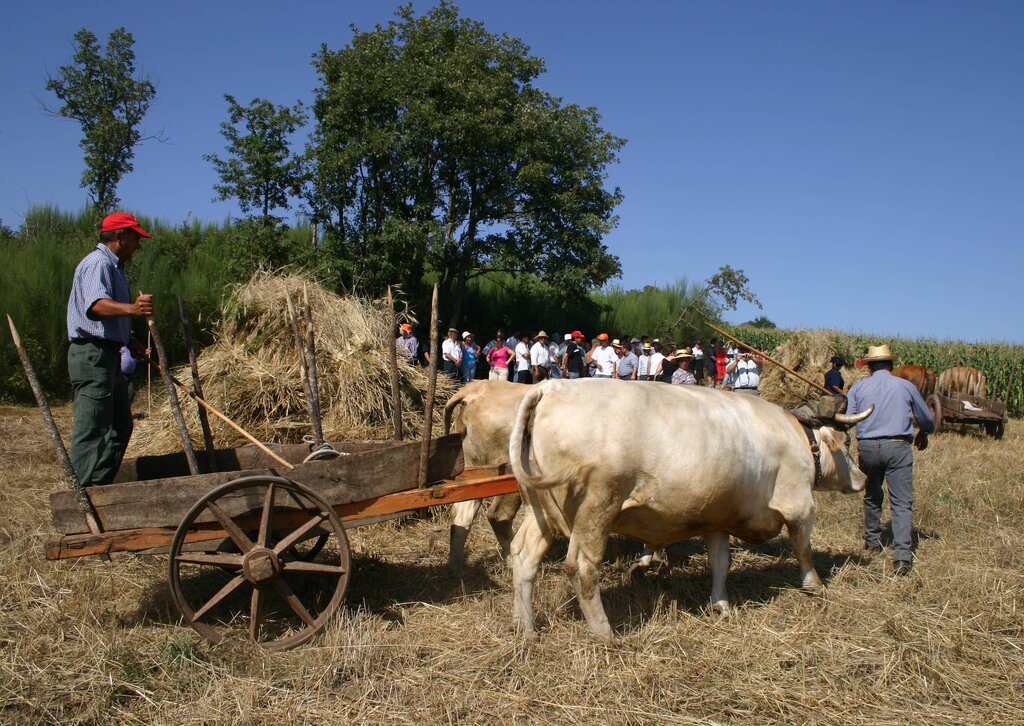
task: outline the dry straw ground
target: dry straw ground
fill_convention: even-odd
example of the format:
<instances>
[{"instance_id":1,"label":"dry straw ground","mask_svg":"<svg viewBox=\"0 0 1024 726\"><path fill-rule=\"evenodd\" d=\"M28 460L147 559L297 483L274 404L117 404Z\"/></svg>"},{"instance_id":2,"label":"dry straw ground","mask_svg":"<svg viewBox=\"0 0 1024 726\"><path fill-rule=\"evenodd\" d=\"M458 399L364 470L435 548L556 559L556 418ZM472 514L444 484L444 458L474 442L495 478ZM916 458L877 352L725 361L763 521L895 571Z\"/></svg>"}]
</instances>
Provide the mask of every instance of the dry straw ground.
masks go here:
<instances>
[{"instance_id":1,"label":"dry straw ground","mask_svg":"<svg viewBox=\"0 0 1024 726\"><path fill-rule=\"evenodd\" d=\"M859 497L821 494L813 544L818 569L827 580L828 598L814 599L798 592L798 569L787 542L780 539L755 548L734 544L730 594L739 606L737 615L720 621L705 611L710 585L703 544L688 541L672 547L668 567L631 583L626 571L637 545L613 539L603 577L604 599L622 642L610 649L589 640L555 552L545 566L538 585L539 613L546 624L538 641L526 645L509 633L509 569L498 559L486 524L474 530L469 545L469 568L461 585L445 577L447 522L439 518L379 525L352 532L355 569L343 617L304 648L269 656L241 638L213 648L181 625L169 602L163 557L120 555L107 564L94 559L49 563L42 556L50 532L47 497L58 477L35 409L0 408L0 506L5 514L0 526L0 721L7 723L630 723L818 723L823 724L1020 723L1024 680L1024 426L1014 420L1000 442L969 433L943 433L917 459L917 565L910 578L893 578L887 558L861 555ZM57 411L59 424L68 431L70 410Z\"/></svg>"}]
</instances>

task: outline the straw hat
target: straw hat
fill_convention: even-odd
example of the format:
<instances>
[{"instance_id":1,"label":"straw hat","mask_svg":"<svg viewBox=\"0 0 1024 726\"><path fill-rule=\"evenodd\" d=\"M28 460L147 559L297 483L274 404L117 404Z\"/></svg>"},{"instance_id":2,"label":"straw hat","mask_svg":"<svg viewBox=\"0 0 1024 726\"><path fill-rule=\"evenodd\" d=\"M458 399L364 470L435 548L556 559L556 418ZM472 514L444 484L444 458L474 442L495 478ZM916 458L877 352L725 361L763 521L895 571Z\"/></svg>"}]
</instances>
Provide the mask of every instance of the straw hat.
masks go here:
<instances>
[{"instance_id":1,"label":"straw hat","mask_svg":"<svg viewBox=\"0 0 1024 726\"><path fill-rule=\"evenodd\" d=\"M690 348L684 348L677 351L670 359L674 361L681 359L690 359L694 358Z\"/></svg>"},{"instance_id":2,"label":"straw hat","mask_svg":"<svg viewBox=\"0 0 1024 726\"><path fill-rule=\"evenodd\" d=\"M866 362L891 361L894 359L887 344L885 344L878 346L869 346L867 353L862 359Z\"/></svg>"},{"instance_id":3,"label":"straw hat","mask_svg":"<svg viewBox=\"0 0 1024 726\"><path fill-rule=\"evenodd\" d=\"M612 347L622 347L621 342L619 339L613 339L611 343Z\"/></svg>"},{"instance_id":4,"label":"straw hat","mask_svg":"<svg viewBox=\"0 0 1024 726\"><path fill-rule=\"evenodd\" d=\"M647 351L654 349L651 343L644 343L642 347L642 350Z\"/></svg>"},{"instance_id":5,"label":"straw hat","mask_svg":"<svg viewBox=\"0 0 1024 726\"><path fill-rule=\"evenodd\" d=\"M539 339L540 338L548 338L548 336L546 332L542 330L540 331L539 331L535 337Z\"/></svg>"}]
</instances>

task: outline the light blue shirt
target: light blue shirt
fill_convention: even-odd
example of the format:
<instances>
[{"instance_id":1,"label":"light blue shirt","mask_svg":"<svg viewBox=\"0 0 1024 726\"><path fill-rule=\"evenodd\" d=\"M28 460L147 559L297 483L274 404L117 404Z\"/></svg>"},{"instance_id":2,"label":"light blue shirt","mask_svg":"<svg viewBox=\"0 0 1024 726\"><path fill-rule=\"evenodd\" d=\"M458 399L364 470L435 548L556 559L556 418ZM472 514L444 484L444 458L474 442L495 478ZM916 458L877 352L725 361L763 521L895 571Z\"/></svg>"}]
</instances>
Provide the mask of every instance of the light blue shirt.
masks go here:
<instances>
[{"instance_id":1,"label":"light blue shirt","mask_svg":"<svg viewBox=\"0 0 1024 726\"><path fill-rule=\"evenodd\" d=\"M128 316L101 318L90 311L92 307L99 299L109 299L121 303L131 302L128 284L123 264L106 245L99 243L96 249L83 258L76 269L67 308L67 331L69 340L106 339L128 345L132 327Z\"/></svg>"},{"instance_id":2,"label":"light blue shirt","mask_svg":"<svg viewBox=\"0 0 1024 726\"><path fill-rule=\"evenodd\" d=\"M930 433L934 431L935 426L933 417L918 389L908 381L894 376L887 370L874 371L870 377L853 384L848 393L847 414L861 413L874 404L876 409L868 418L855 426L858 440L894 437L913 437L914 431L911 416L915 419L923 432Z\"/></svg>"}]
</instances>

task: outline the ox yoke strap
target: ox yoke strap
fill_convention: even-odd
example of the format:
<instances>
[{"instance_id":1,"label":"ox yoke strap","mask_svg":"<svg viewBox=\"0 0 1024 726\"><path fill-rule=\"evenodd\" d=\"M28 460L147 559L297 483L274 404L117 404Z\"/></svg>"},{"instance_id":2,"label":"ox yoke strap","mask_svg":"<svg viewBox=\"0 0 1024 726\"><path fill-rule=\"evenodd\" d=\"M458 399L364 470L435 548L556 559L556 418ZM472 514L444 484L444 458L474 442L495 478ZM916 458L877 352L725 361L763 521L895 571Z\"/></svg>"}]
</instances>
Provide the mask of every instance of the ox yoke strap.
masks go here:
<instances>
[{"instance_id":1,"label":"ox yoke strap","mask_svg":"<svg viewBox=\"0 0 1024 726\"><path fill-rule=\"evenodd\" d=\"M822 479L822 472L820 456L820 447L814 435L812 428L801 423L801 427L805 433L808 440L815 467L815 475L813 488L817 488Z\"/></svg>"}]
</instances>

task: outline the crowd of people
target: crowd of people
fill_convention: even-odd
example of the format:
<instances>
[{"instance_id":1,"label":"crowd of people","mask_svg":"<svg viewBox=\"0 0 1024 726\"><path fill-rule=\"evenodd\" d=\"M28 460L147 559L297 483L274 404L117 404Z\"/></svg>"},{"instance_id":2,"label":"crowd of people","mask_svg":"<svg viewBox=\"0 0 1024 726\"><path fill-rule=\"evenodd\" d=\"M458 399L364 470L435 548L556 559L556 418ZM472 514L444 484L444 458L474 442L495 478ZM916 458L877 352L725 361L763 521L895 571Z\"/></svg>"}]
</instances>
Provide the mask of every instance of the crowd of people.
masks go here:
<instances>
[{"instance_id":1,"label":"crowd of people","mask_svg":"<svg viewBox=\"0 0 1024 726\"><path fill-rule=\"evenodd\" d=\"M560 336L540 330L533 334L520 330L508 336L500 329L492 339L481 347L472 332L450 328L441 346L439 367L454 380L465 383L478 379L503 380L527 384L551 378L579 379L585 377L719 387L757 395L763 363L762 357L727 345L726 341L712 338L705 351L699 339L688 346L647 336L636 337L626 334L614 339L604 332L589 340L578 329ZM410 324L403 324L396 342L399 354L410 364L429 365L429 345L420 345Z\"/></svg>"}]
</instances>

